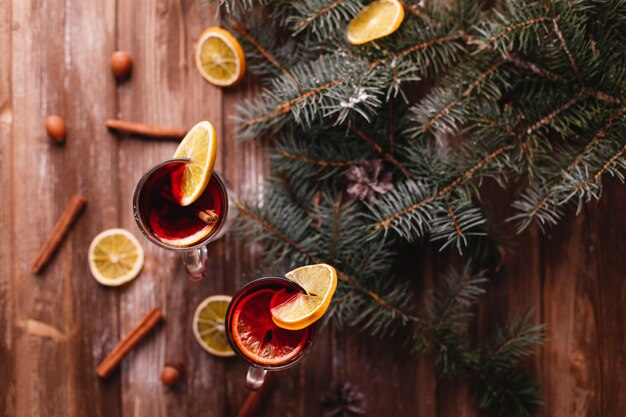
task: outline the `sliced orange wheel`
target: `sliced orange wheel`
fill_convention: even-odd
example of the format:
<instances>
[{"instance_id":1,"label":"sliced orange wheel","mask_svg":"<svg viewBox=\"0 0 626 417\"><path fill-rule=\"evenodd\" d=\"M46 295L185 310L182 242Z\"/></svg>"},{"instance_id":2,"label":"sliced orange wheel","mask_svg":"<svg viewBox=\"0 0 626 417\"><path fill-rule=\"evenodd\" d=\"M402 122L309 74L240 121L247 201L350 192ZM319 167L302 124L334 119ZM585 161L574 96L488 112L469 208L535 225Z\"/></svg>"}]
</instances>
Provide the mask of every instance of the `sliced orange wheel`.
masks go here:
<instances>
[{"instance_id":1,"label":"sliced orange wheel","mask_svg":"<svg viewBox=\"0 0 626 417\"><path fill-rule=\"evenodd\" d=\"M402 3L398 0L377 0L365 7L350 23L347 30L347 38L349 43L357 45L364 44L389 35L396 31L401 24L404 18L404 9Z\"/></svg>"},{"instance_id":2,"label":"sliced orange wheel","mask_svg":"<svg viewBox=\"0 0 626 417\"><path fill-rule=\"evenodd\" d=\"M143 249L135 237L128 230L117 228L106 230L98 234L92 241L89 247L88 254L88 259L90 270L94 279L101 284L107 286L119 286L132 280L138 275L142 268L144 263L144 253Z\"/></svg>"},{"instance_id":3,"label":"sliced orange wheel","mask_svg":"<svg viewBox=\"0 0 626 417\"><path fill-rule=\"evenodd\" d=\"M227 31L218 27L212 27L205 30L201 35L197 42L195 54L195 62L198 70L205 80L214 85L222 87L227 87L232 86L239 82L245 74L246 64L244 52L239 42Z\"/></svg>"},{"instance_id":4,"label":"sliced orange wheel","mask_svg":"<svg viewBox=\"0 0 626 417\"><path fill-rule=\"evenodd\" d=\"M224 357L233 356L234 354L227 340L225 329L225 319L227 308L232 297L227 295L215 295L207 298L200 303L195 312L193 322L193 333L198 343L208 352L216 356Z\"/></svg>"}]
</instances>

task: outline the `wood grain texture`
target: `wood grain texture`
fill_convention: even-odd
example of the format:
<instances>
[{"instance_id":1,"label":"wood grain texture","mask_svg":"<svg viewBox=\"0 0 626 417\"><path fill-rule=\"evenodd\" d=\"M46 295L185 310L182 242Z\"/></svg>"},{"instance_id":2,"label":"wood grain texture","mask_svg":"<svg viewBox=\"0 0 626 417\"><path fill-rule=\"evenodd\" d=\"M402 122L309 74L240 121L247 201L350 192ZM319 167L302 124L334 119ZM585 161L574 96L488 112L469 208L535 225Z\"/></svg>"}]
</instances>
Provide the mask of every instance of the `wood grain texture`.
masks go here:
<instances>
[{"instance_id":1,"label":"wood grain texture","mask_svg":"<svg viewBox=\"0 0 626 417\"><path fill-rule=\"evenodd\" d=\"M237 102L258 92L258 80L248 76L237 88L220 90L204 82L194 67L192 51L197 37L205 27L220 24L215 6L199 0L71 0L48 2L41 0L1 0L0 5L0 43L4 57L0 62L0 186L6 196L0 214L0 416L91 417L199 417L236 416L247 395L243 383L246 367L240 360L213 358L197 345L190 330L194 307L209 294L234 293L244 282L259 276L258 248L230 234L210 246L209 277L197 283L187 282L178 256L150 244L139 233L132 218L131 199L135 183L148 168L172 155L177 143L139 138L106 130L105 119L115 118L187 129L200 120L212 120L221 139L217 168L239 195L259 193L268 168L263 156L264 141L237 142L230 117ZM535 362L528 365L545 386L546 407L539 411L539 416L622 416L626 414L626 256L626 188L616 181L610 181L601 202L587 206L577 218L571 212L559 226L542 235L535 227L516 238L477 313L479 318L474 331L481 338L510 316L534 308L534 320L547 322L549 339ZM320 396L329 386L349 380L367 394L368 416L466 417L483 415L471 405L471 387L462 381L437 381L431 353L413 357L402 345L402 337L379 340L351 330L328 327L319 333L315 346L301 365L281 373L260 415L303 417L321 416ZM140 278L121 288L104 288L91 279L86 260L88 243L99 231L113 226L130 229L146 248L146 263ZM107 380L99 380L94 372L99 362L152 306L164 311L166 323L150 334ZM75 191L84 194L90 203L48 267L37 277L30 272L31 263L70 197ZM418 299L432 289L439 275L459 260L439 255L435 249L426 247L408 253L403 268L413 278ZM117 84L109 68L110 55L117 49L129 51L135 64L130 79ZM65 118L69 130L65 144L55 145L46 137L42 121L53 112ZM183 361L188 369L183 381L170 389L162 385L158 375L167 361ZM500 189L494 189L493 217L504 218L511 214Z\"/></svg>"}]
</instances>

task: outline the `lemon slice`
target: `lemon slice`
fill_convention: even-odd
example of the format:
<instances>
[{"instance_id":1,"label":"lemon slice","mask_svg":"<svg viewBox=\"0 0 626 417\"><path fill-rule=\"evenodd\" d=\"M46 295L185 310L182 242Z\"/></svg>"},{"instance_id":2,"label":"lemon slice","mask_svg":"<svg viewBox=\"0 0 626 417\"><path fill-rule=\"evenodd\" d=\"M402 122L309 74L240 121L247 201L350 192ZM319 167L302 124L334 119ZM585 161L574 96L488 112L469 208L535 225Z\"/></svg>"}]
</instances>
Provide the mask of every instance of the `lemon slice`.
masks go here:
<instances>
[{"instance_id":1,"label":"lemon slice","mask_svg":"<svg viewBox=\"0 0 626 417\"><path fill-rule=\"evenodd\" d=\"M205 80L214 85L222 87L226 87L231 86L239 82L244 76L246 65L244 52L239 42L227 31L218 27L212 27L205 30L201 35L197 43L195 53L195 62L198 70Z\"/></svg>"},{"instance_id":2,"label":"lemon slice","mask_svg":"<svg viewBox=\"0 0 626 417\"><path fill-rule=\"evenodd\" d=\"M349 43L357 45L363 44L389 35L396 31L401 24L404 18L404 8L399 0L377 0L364 8L350 23L347 30L347 38Z\"/></svg>"},{"instance_id":3,"label":"lemon slice","mask_svg":"<svg viewBox=\"0 0 626 417\"><path fill-rule=\"evenodd\" d=\"M296 293L285 300L285 295L281 290L274 296L271 304L271 312L274 323L279 327L291 330L299 330L309 326L321 318L328 308L337 285L337 272L332 266L325 264L318 264L297 268L287 273L286 277L300 285L308 294Z\"/></svg>"},{"instance_id":4,"label":"lemon slice","mask_svg":"<svg viewBox=\"0 0 626 417\"><path fill-rule=\"evenodd\" d=\"M227 309L232 297L227 295L215 295L207 298L200 303L195 312L193 320L193 332L196 339L201 346L208 352L214 355L222 357L232 356L235 354L231 348L228 342L225 329L225 318Z\"/></svg>"},{"instance_id":5,"label":"lemon slice","mask_svg":"<svg viewBox=\"0 0 626 417\"><path fill-rule=\"evenodd\" d=\"M98 234L91 242L88 253L88 260L90 269L93 276L100 284L108 286L119 286L130 281L136 277L142 269L144 262L144 253L143 249L135 237L128 231L124 229L115 228L106 230Z\"/></svg>"},{"instance_id":6,"label":"lemon slice","mask_svg":"<svg viewBox=\"0 0 626 417\"><path fill-rule=\"evenodd\" d=\"M184 158L189 159L189 163L185 167L179 192L174 196L183 207L194 203L201 196L209 182L215 164L217 149L217 136L213 125L207 121L202 121L194 126L187 134L179 145L174 154L174 158ZM179 187L172 187L176 189Z\"/></svg>"}]
</instances>

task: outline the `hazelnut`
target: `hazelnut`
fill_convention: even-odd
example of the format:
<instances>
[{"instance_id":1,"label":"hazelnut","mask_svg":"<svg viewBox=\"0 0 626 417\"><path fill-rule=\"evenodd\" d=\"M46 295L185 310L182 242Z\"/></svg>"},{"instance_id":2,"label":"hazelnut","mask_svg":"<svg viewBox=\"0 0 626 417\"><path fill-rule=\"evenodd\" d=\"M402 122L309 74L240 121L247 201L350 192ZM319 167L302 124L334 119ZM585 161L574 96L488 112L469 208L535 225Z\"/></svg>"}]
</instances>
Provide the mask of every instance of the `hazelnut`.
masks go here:
<instances>
[{"instance_id":1,"label":"hazelnut","mask_svg":"<svg viewBox=\"0 0 626 417\"><path fill-rule=\"evenodd\" d=\"M56 115L49 115L45 120L45 128L49 137L53 140L58 143L63 142L66 136L66 126L64 120L60 116Z\"/></svg>"},{"instance_id":2,"label":"hazelnut","mask_svg":"<svg viewBox=\"0 0 626 417\"><path fill-rule=\"evenodd\" d=\"M125 51L117 51L112 54L111 61L111 65L112 71L116 78L119 80L125 79L130 73L132 69L132 59L129 53Z\"/></svg>"},{"instance_id":3,"label":"hazelnut","mask_svg":"<svg viewBox=\"0 0 626 417\"><path fill-rule=\"evenodd\" d=\"M161 373L161 379L164 384L170 386L176 383L184 374L185 369L183 364L179 363L166 363Z\"/></svg>"}]
</instances>

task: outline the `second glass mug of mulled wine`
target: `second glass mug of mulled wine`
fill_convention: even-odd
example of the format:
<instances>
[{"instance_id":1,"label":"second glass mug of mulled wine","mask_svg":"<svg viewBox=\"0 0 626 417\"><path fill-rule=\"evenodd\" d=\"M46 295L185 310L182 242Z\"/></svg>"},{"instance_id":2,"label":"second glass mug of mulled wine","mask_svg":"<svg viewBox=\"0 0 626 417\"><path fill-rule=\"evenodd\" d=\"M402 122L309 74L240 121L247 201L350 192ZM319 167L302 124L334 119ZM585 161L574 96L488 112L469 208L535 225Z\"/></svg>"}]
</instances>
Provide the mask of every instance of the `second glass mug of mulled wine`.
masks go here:
<instances>
[{"instance_id":1,"label":"second glass mug of mulled wine","mask_svg":"<svg viewBox=\"0 0 626 417\"><path fill-rule=\"evenodd\" d=\"M181 206L173 196L173 186L182 179L182 174L188 161L187 159L172 159L161 162L145 173L136 186L133 198L133 211L135 219L142 233L153 243L166 249L181 253L188 277L192 280L201 279L204 275L207 258L207 244L221 237L229 228L228 215L229 209L233 206L229 198L232 194L220 175L213 172L208 184L201 196L191 205Z\"/></svg>"},{"instance_id":2,"label":"second glass mug of mulled wine","mask_svg":"<svg viewBox=\"0 0 626 417\"><path fill-rule=\"evenodd\" d=\"M271 306L279 304L292 297L296 292L305 293L304 289L294 282L283 277L267 277L254 280L238 291L232 299L226 313L226 330L227 338L234 352L250 365L246 378L246 385L248 389L255 390L261 387L268 371L276 371L285 369L297 364L310 349L314 341L317 326L315 323L301 330L289 330L279 327L272 321Z\"/></svg>"}]
</instances>

